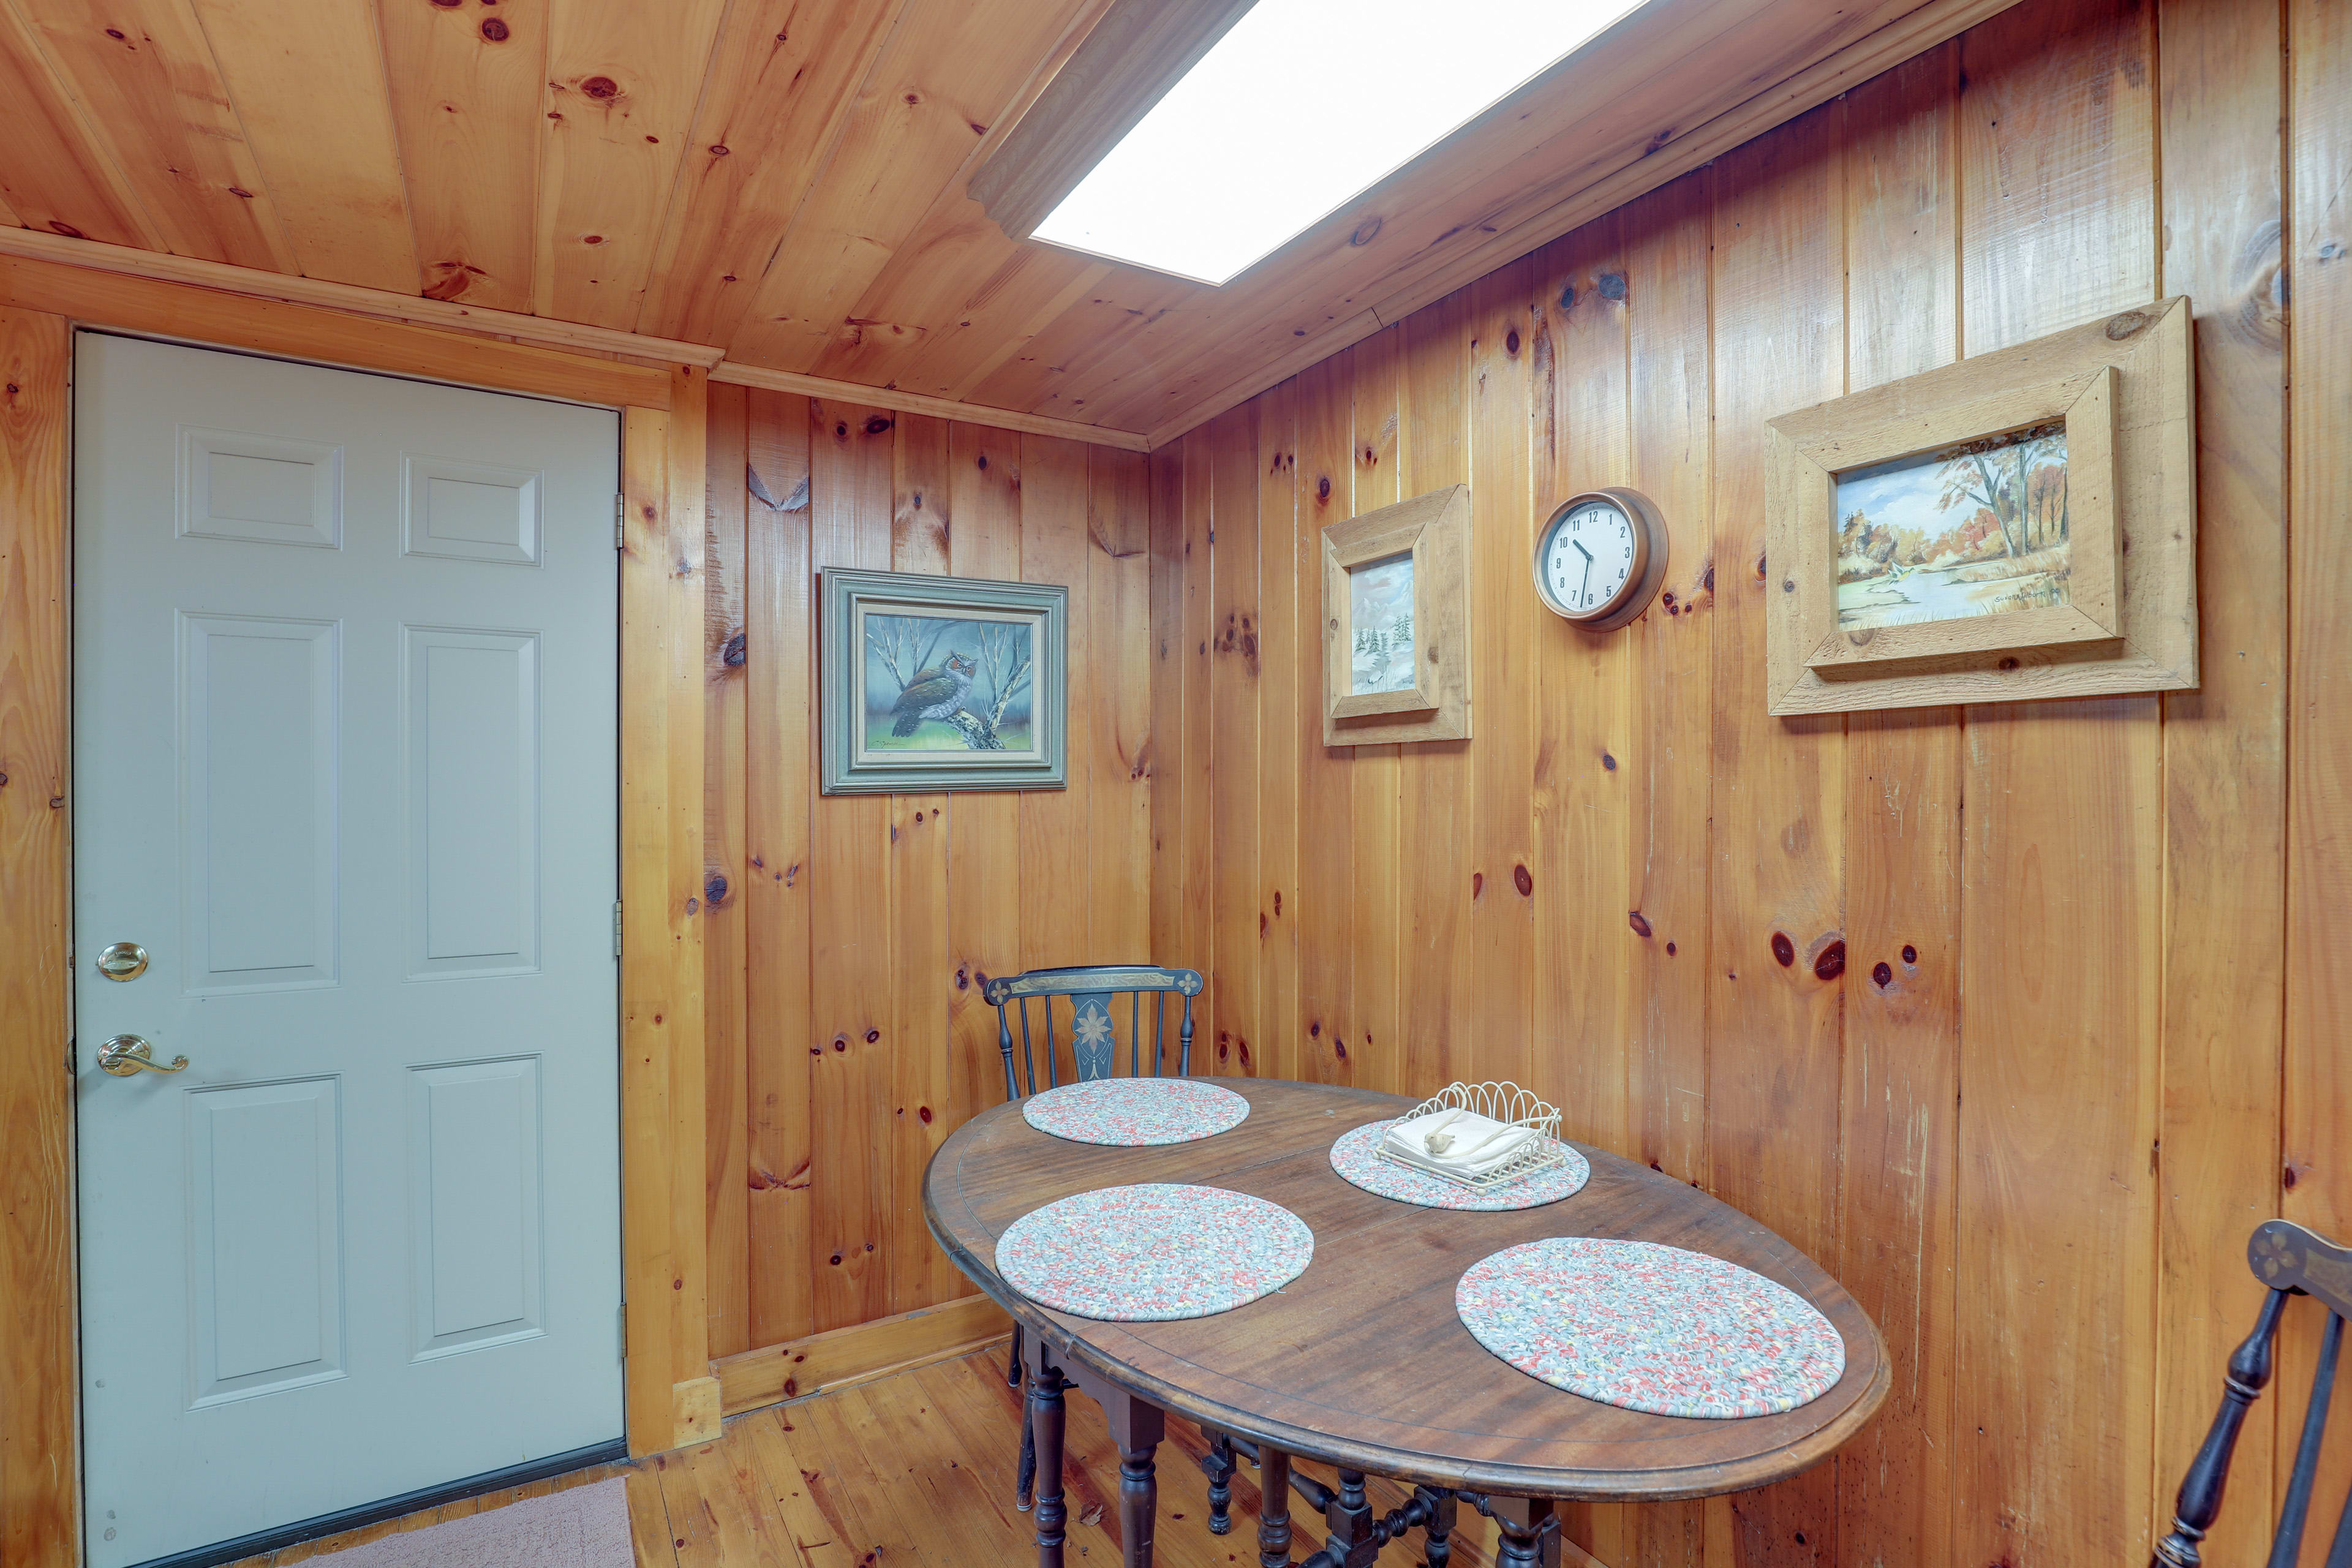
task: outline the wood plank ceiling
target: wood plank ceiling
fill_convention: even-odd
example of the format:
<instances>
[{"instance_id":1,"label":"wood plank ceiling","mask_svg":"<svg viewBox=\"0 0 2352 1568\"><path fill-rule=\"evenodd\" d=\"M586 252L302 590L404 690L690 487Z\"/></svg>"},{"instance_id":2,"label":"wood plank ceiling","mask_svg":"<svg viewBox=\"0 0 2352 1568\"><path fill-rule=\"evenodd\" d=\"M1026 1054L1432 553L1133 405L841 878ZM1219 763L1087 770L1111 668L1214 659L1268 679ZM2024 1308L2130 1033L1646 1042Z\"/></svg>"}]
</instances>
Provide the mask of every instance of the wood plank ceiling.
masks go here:
<instances>
[{"instance_id":1,"label":"wood plank ceiling","mask_svg":"<svg viewBox=\"0 0 2352 1568\"><path fill-rule=\"evenodd\" d=\"M137 268L79 241L459 305L709 346L730 380L783 373L1039 416L1163 440L1514 256L2001 8L1996 0L1657 0L1465 132L1221 290L1006 237L965 191L971 175L1115 0L0 0L0 250ZM1344 92L1301 61L1300 91Z\"/></svg>"}]
</instances>

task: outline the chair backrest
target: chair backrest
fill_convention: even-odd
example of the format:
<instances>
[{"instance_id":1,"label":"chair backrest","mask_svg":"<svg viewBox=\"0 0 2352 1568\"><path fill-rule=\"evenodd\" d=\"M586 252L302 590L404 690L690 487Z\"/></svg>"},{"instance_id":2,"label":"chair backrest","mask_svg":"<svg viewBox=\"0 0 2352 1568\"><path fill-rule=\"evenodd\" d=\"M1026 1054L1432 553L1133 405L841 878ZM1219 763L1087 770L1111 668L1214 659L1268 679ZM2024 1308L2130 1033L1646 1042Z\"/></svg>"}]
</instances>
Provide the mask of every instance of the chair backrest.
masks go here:
<instances>
[{"instance_id":1,"label":"chair backrest","mask_svg":"<svg viewBox=\"0 0 2352 1568\"><path fill-rule=\"evenodd\" d=\"M2202 1562L2198 1546L2219 1516L2230 1466L2244 1416L2272 1379L2274 1337L2289 1296L2311 1295L2328 1313L2303 1429L2267 1562L2271 1568L2293 1568L2300 1554L2347 1317L2352 1314L2352 1252L2293 1222L2272 1219L2256 1227L2248 1246L2248 1263L2267 1290L2252 1333L2233 1352L2228 1363L2221 1408L2180 1488L2172 1529L2156 1546L2150 1568L2194 1568ZM2330 1566L2352 1563L2352 1503L2339 1519L2328 1561Z\"/></svg>"},{"instance_id":2,"label":"chair backrest","mask_svg":"<svg viewBox=\"0 0 2352 1568\"><path fill-rule=\"evenodd\" d=\"M987 980L982 997L998 1010L1008 1100L1040 1089L1039 1056L1044 1063L1043 1088L1063 1082L1058 1047L1066 1040L1073 1082L1116 1076L1118 1070L1118 995L1126 994L1128 1072L1133 1076L1165 1076L1168 998L1171 993L1181 1000L1176 1076L1189 1076L1193 1024L1192 1003L1204 985L1198 971L1144 965L1098 965L1044 969ZM1024 1090L1014 1062L1014 1014L1017 1014ZM1154 999L1150 1018L1142 1013L1141 999L1148 994ZM1145 1056L1146 1026L1150 1030L1149 1062Z\"/></svg>"}]
</instances>

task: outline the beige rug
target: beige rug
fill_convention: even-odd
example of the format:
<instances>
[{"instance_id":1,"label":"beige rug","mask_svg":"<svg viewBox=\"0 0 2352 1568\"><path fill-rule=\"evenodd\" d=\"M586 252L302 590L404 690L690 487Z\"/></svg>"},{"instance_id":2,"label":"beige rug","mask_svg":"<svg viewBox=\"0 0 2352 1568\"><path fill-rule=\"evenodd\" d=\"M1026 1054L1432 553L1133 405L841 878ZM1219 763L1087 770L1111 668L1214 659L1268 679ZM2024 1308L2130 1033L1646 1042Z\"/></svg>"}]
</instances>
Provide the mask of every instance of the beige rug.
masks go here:
<instances>
[{"instance_id":1,"label":"beige rug","mask_svg":"<svg viewBox=\"0 0 2352 1568\"><path fill-rule=\"evenodd\" d=\"M548 1496L526 1500L332 1552L313 1561L333 1564L333 1568L634 1568L625 1483L618 1477Z\"/></svg>"}]
</instances>

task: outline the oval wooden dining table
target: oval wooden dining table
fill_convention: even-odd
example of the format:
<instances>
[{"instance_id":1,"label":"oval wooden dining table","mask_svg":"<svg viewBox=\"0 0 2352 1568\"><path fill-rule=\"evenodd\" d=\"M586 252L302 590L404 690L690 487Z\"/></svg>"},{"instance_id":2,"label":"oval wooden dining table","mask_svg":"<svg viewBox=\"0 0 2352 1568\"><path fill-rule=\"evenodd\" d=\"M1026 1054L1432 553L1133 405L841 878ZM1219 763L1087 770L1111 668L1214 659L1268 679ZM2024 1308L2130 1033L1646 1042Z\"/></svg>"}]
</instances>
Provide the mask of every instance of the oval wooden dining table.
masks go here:
<instances>
[{"instance_id":1,"label":"oval wooden dining table","mask_svg":"<svg viewBox=\"0 0 2352 1568\"><path fill-rule=\"evenodd\" d=\"M1420 1207L1359 1189L1332 1170L1328 1151L1345 1131L1410 1109L1404 1098L1343 1087L1230 1078L1214 1080L1250 1100L1250 1115L1232 1131L1191 1142L1147 1147L1100 1146L1057 1139L1026 1124L1018 1101L992 1107L953 1132L929 1163L923 1194L929 1229L958 1267L1021 1325L1033 1386L1029 1412L1038 1444L1037 1529L1043 1568L1061 1563L1061 1389L1067 1382L1101 1401L1121 1450L1124 1556L1132 1568L1150 1563L1156 1500L1152 1457L1169 1412L1239 1440L1269 1469L1261 1489L1277 1510L1289 1456L1338 1466L1355 1512L1325 1519L1342 1538L1365 1520L1360 1475L1368 1471L1417 1486L1415 1509L1449 1526L1458 1501L1497 1519L1501 1562L1535 1564L1557 1560L1553 1500L1658 1500L1742 1491L1802 1472L1854 1436L1879 1409L1891 1381L1883 1337L1852 1297L1811 1259L1770 1230L1696 1188L1605 1152L1576 1144L1592 1164L1590 1183L1572 1197L1541 1207L1493 1214ZM1454 1285L1466 1268L1505 1247L1556 1236L1662 1242L1728 1260L1783 1284L1818 1307L1843 1336L1847 1362L1842 1379L1821 1397L1783 1414L1740 1419L1681 1418L1622 1410L1557 1389L1502 1362L1470 1335L1454 1310ZM1020 1215L1077 1192L1134 1183L1194 1183L1259 1196L1292 1211L1313 1230L1314 1256L1304 1274L1270 1296L1212 1317L1161 1322L1103 1322L1051 1310L1009 1287L994 1267L995 1241ZM1379 1545L1355 1528L1355 1547L1328 1560L1368 1563ZM1282 1563L1287 1537L1269 1543L1263 1518L1260 1545L1269 1562Z\"/></svg>"}]
</instances>

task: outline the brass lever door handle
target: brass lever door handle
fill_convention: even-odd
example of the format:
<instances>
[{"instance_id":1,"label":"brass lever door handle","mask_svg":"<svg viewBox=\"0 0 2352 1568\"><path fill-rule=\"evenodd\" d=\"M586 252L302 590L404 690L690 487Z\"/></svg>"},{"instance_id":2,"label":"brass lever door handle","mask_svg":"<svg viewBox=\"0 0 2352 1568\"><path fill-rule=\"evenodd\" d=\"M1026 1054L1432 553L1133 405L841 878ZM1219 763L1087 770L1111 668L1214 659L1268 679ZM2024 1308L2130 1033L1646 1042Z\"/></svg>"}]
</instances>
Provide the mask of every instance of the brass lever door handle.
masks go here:
<instances>
[{"instance_id":1,"label":"brass lever door handle","mask_svg":"<svg viewBox=\"0 0 2352 1568\"><path fill-rule=\"evenodd\" d=\"M152 1046L146 1039L133 1035L120 1035L108 1040L98 1051L97 1064L102 1071L116 1077L131 1077L142 1071L168 1074L182 1071L189 1065L185 1055L177 1056L168 1066L152 1060Z\"/></svg>"}]
</instances>

